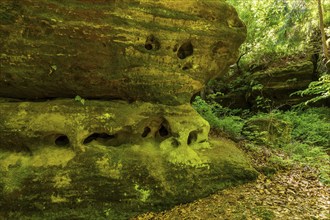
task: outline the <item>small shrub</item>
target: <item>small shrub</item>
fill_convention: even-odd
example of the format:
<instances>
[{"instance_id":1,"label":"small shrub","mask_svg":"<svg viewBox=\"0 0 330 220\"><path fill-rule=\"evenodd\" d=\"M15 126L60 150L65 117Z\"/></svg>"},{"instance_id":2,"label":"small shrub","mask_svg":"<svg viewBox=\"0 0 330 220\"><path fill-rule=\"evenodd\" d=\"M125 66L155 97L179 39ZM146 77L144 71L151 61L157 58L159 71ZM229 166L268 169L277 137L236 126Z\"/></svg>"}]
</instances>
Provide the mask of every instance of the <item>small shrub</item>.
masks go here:
<instances>
[{"instance_id":1,"label":"small shrub","mask_svg":"<svg viewBox=\"0 0 330 220\"><path fill-rule=\"evenodd\" d=\"M222 117L218 117L217 114L220 114L220 109L223 109L220 105L214 102L212 106L198 96L192 104L196 111L206 120L207 120L212 128L219 129L224 132L228 133L230 136L235 137L239 137L241 133L242 128L244 124L244 120L240 117L232 115L230 115Z\"/></svg>"},{"instance_id":2,"label":"small shrub","mask_svg":"<svg viewBox=\"0 0 330 220\"><path fill-rule=\"evenodd\" d=\"M311 108L306 110L298 110L290 111L282 113L277 113L276 117L290 122L293 126L292 134L292 139L298 142L314 146L321 147L325 149L330 149L330 122L329 124L330 116L330 108Z\"/></svg>"}]
</instances>

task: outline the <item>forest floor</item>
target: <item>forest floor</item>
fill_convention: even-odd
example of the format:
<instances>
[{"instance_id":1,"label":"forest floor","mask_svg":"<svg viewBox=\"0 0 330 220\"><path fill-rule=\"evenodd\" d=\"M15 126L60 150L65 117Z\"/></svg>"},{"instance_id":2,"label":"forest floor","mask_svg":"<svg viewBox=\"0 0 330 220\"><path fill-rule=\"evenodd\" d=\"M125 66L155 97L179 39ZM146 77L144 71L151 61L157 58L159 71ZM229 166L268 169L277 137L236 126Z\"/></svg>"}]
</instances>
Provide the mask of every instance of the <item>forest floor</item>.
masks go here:
<instances>
[{"instance_id":1,"label":"forest floor","mask_svg":"<svg viewBox=\"0 0 330 220\"><path fill-rule=\"evenodd\" d=\"M319 172L317 169L307 166L295 164L288 167L283 167L273 174L269 175L262 172L256 181L235 187L228 188L209 196L187 204L181 204L169 210L158 213L151 212L132 218L135 220L207 220L219 220L223 219L228 220L256 220L260 219L264 220L281 219L330 219L330 187L319 181ZM267 164L267 159L271 153L265 149L258 152L247 152L254 166L259 167L263 164Z\"/></svg>"}]
</instances>

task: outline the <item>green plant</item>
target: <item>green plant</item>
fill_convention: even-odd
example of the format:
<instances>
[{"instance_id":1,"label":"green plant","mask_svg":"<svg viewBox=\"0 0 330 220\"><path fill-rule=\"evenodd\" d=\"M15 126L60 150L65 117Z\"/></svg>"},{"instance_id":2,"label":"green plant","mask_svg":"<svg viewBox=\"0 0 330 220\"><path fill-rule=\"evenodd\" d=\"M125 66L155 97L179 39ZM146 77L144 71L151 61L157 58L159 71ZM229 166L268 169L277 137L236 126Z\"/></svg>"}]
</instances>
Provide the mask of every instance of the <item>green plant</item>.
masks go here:
<instances>
[{"instance_id":1,"label":"green plant","mask_svg":"<svg viewBox=\"0 0 330 220\"><path fill-rule=\"evenodd\" d=\"M291 134L294 141L295 141L313 146L322 147L326 149L330 149L330 122L329 124L330 118L330 109L325 107L321 108L311 108L303 110L294 110L283 112L277 111L275 115L278 118L288 121L293 125L293 129Z\"/></svg>"},{"instance_id":2,"label":"green plant","mask_svg":"<svg viewBox=\"0 0 330 220\"><path fill-rule=\"evenodd\" d=\"M241 117L232 115L221 116L225 111L227 115L228 113L228 108L224 108L216 102L212 101L212 104L209 104L204 100L201 97L197 96L192 104L196 111L206 120L207 120L212 128L219 129L225 132L234 137L239 137L244 123L244 121Z\"/></svg>"},{"instance_id":3,"label":"green plant","mask_svg":"<svg viewBox=\"0 0 330 220\"><path fill-rule=\"evenodd\" d=\"M312 95L316 97L314 97L303 103L303 104L307 105L310 103L314 103L319 101L322 100L330 98L330 75L324 74L326 75L321 76L318 81L314 81L310 83L307 89L298 91L294 93L291 94L291 96L294 95L299 95L303 96L308 95Z\"/></svg>"},{"instance_id":4,"label":"green plant","mask_svg":"<svg viewBox=\"0 0 330 220\"><path fill-rule=\"evenodd\" d=\"M238 10L239 15L246 25L248 29L247 38L241 49L244 55L241 60L243 65L266 63L280 57L301 54L308 54L311 50L311 45L307 43L313 37L312 30L318 30L318 23L317 6L314 1L280 0L259 1L259 0L240 1L234 0L226 0Z\"/></svg>"},{"instance_id":5,"label":"green plant","mask_svg":"<svg viewBox=\"0 0 330 220\"><path fill-rule=\"evenodd\" d=\"M82 98L78 95L77 95L74 100L81 103L83 106L85 103L85 99Z\"/></svg>"},{"instance_id":6,"label":"green plant","mask_svg":"<svg viewBox=\"0 0 330 220\"><path fill-rule=\"evenodd\" d=\"M273 211L266 208L266 207L258 206L260 207L256 207L251 210L259 217L264 220L271 220L276 218L276 217Z\"/></svg>"}]
</instances>

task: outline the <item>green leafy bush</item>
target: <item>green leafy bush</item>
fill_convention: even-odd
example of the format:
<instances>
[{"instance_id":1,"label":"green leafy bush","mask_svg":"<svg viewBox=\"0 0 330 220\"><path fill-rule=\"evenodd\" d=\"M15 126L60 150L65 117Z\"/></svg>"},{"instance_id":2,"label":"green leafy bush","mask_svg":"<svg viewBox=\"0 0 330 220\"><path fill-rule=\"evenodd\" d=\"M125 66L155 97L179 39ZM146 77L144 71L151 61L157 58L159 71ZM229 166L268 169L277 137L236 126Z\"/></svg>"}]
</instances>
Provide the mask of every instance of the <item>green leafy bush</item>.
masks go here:
<instances>
[{"instance_id":1,"label":"green leafy bush","mask_svg":"<svg viewBox=\"0 0 330 220\"><path fill-rule=\"evenodd\" d=\"M275 155L271 156L270 161L274 166L285 167L291 166L293 162L308 166L317 167L320 171L320 179L324 182L330 184L330 177L328 171L329 161L329 157L326 152L330 150L330 108L324 108L294 109L286 112L277 110L272 111L269 113L258 113L252 116L241 110L241 111L224 108L211 99L207 102L200 97L196 97L193 106L210 124L212 128L218 129L229 134L231 137L240 137L242 132L247 138L252 146L270 146L275 150L280 150L289 155L289 158L283 158ZM244 113L244 117L239 117L238 113ZM251 130L245 128L248 124ZM255 130L253 126L256 126Z\"/></svg>"},{"instance_id":2,"label":"green leafy bush","mask_svg":"<svg viewBox=\"0 0 330 220\"><path fill-rule=\"evenodd\" d=\"M238 10L239 15L248 28L247 39L242 48L242 54L245 54L242 58L242 63L265 63L279 57L302 54L314 53L309 43L318 29L318 23L317 4L313 1L302 1L292 0L280 1L276 0L262 1L248 1L226 0Z\"/></svg>"},{"instance_id":3,"label":"green leafy bush","mask_svg":"<svg viewBox=\"0 0 330 220\"><path fill-rule=\"evenodd\" d=\"M219 129L225 132L234 137L239 137L241 133L242 128L244 124L244 120L241 117L233 115L228 115L224 117L219 117L222 113L226 112L226 114L229 114L227 109L221 107L218 103L214 102L211 102L214 104L209 104L204 100L201 97L197 96L192 104L196 111L206 120L207 120L212 128Z\"/></svg>"},{"instance_id":4,"label":"green leafy bush","mask_svg":"<svg viewBox=\"0 0 330 220\"><path fill-rule=\"evenodd\" d=\"M321 108L311 108L304 110L293 110L285 112L278 112L275 116L279 118L288 121L293 125L292 136L293 140L302 143L318 147L322 147L326 149L330 149L330 109L325 107Z\"/></svg>"},{"instance_id":5,"label":"green leafy bush","mask_svg":"<svg viewBox=\"0 0 330 220\"><path fill-rule=\"evenodd\" d=\"M304 90L298 91L290 95L294 95L297 94L302 96L307 95L315 95L315 97L305 102L304 104L307 105L310 103L314 103L319 101L320 100L326 99L330 98L330 75L324 75L320 77L318 81L314 81L309 84L308 88Z\"/></svg>"}]
</instances>

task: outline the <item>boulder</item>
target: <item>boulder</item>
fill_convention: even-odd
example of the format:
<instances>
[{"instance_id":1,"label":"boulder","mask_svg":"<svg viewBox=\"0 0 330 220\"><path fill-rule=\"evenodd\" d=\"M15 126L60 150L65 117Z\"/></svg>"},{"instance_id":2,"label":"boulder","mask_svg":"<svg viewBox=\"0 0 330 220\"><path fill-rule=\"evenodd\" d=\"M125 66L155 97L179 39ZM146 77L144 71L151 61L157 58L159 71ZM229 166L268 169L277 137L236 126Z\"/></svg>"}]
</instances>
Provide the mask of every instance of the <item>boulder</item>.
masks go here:
<instances>
[{"instance_id":1,"label":"boulder","mask_svg":"<svg viewBox=\"0 0 330 220\"><path fill-rule=\"evenodd\" d=\"M239 19L235 10L224 1L200 0L168 1L138 0L83 0L61 1L1 0L0 5L0 195L0 219L126 219L143 211L162 210L178 204L192 201L226 187L255 179L258 174L234 143L224 139L209 138L209 124L189 104L191 97L202 89L208 80L225 73L229 66L236 61L238 48L246 37L246 28Z\"/></svg>"},{"instance_id":2,"label":"boulder","mask_svg":"<svg viewBox=\"0 0 330 220\"><path fill-rule=\"evenodd\" d=\"M140 103L129 104L123 101L86 101L82 103L72 99L43 102L34 102L0 103L0 140L0 217L10 219L126 219L138 213L168 208L176 204L189 202L231 185L255 179L257 174L243 154L232 141L208 138L209 124L199 116L189 104L173 107L158 104Z\"/></svg>"},{"instance_id":3,"label":"boulder","mask_svg":"<svg viewBox=\"0 0 330 220\"><path fill-rule=\"evenodd\" d=\"M240 21L234 8L222 1L200 1L194 0L178 1L115 1L97 0L55 1L3 0L0 4L0 43L1 47L0 58L1 71L0 78L0 97L27 99L38 99L79 96L91 99L119 99L131 101L140 100L176 105L189 102L192 95L200 91L208 80L225 73L229 66L236 61L238 48L245 38L246 30L244 24Z\"/></svg>"}]
</instances>

